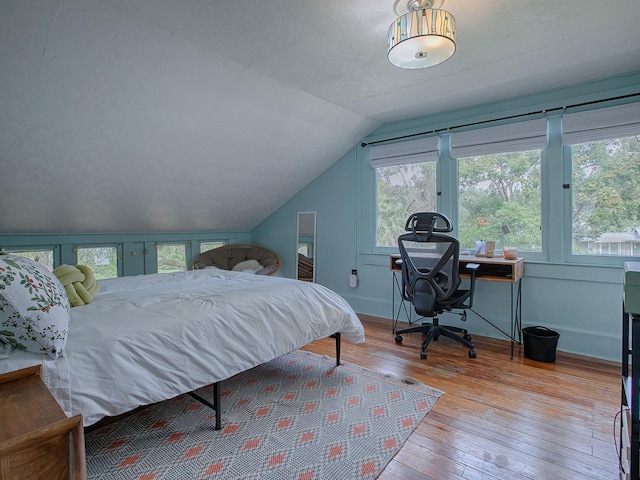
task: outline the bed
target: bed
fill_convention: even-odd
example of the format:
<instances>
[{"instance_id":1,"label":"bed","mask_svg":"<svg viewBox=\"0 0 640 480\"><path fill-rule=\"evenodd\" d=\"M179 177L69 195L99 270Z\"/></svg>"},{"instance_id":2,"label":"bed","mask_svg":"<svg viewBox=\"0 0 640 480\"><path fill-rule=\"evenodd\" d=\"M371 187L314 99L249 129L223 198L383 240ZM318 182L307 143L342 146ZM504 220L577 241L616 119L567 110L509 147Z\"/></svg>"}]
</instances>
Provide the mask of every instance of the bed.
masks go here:
<instances>
[{"instance_id":1,"label":"bed","mask_svg":"<svg viewBox=\"0 0 640 480\"><path fill-rule=\"evenodd\" d=\"M0 373L38 364L42 365L43 379L67 415L82 414L85 427L91 425L104 417L122 414L140 406L164 400L218 382L319 339L340 333L341 337L356 343L364 342L364 329L357 316L345 300L331 290L316 284L289 279L208 268L179 273L134 276L100 281L100 288L89 304L71 309L66 343L63 354L56 359L44 354L25 352L0 343Z\"/></svg>"}]
</instances>

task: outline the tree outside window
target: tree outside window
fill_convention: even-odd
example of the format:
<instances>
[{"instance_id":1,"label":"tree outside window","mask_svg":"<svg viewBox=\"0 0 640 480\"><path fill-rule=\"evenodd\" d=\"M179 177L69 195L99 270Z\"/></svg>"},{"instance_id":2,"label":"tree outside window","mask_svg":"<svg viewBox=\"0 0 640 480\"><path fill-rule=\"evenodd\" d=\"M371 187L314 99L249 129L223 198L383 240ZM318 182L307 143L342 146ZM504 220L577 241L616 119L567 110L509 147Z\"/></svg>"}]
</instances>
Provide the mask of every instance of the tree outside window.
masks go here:
<instances>
[{"instance_id":1,"label":"tree outside window","mask_svg":"<svg viewBox=\"0 0 640 480\"><path fill-rule=\"evenodd\" d=\"M157 257L158 273L169 273L186 271L186 248L184 244L157 244Z\"/></svg>"},{"instance_id":2,"label":"tree outside window","mask_svg":"<svg viewBox=\"0 0 640 480\"><path fill-rule=\"evenodd\" d=\"M117 266L118 260L116 247L89 247L87 248L78 248L77 253L77 260L78 264L89 266L97 280L117 277Z\"/></svg>"},{"instance_id":3,"label":"tree outside window","mask_svg":"<svg viewBox=\"0 0 640 480\"><path fill-rule=\"evenodd\" d=\"M382 167L376 168L377 196L377 229L376 242L377 246L397 246L397 239L404 231L404 226L407 219L412 213L424 211L436 211L436 162L424 162Z\"/></svg>"},{"instance_id":4,"label":"tree outside window","mask_svg":"<svg viewBox=\"0 0 640 480\"><path fill-rule=\"evenodd\" d=\"M459 181L459 229L461 248L473 249L477 240L494 240L498 249L504 245L514 246L523 251L541 251L541 150L532 150L519 152L492 154L458 159ZM510 232L504 239L501 228L503 224L508 225Z\"/></svg>"},{"instance_id":5,"label":"tree outside window","mask_svg":"<svg viewBox=\"0 0 640 480\"><path fill-rule=\"evenodd\" d=\"M35 261L40 263L44 266L50 271L53 271L53 249L47 249L45 250L19 250L11 251L11 253L29 258Z\"/></svg>"},{"instance_id":6,"label":"tree outside window","mask_svg":"<svg viewBox=\"0 0 640 480\"><path fill-rule=\"evenodd\" d=\"M211 242L201 242L200 245L200 253L203 253L213 249L221 247L225 245L225 241L213 241Z\"/></svg>"},{"instance_id":7,"label":"tree outside window","mask_svg":"<svg viewBox=\"0 0 640 480\"><path fill-rule=\"evenodd\" d=\"M640 256L640 136L627 137L573 145L571 146L573 179L572 192L572 253L582 255L607 255Z\"/></svg>"}]
</instances>

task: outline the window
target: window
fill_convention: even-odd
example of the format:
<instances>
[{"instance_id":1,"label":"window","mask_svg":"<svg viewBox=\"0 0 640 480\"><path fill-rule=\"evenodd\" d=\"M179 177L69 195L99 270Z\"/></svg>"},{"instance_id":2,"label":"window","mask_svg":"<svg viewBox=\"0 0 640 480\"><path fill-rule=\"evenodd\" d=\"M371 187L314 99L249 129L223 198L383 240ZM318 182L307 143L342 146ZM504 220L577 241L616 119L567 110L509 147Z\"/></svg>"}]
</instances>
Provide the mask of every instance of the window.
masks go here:
<instances>
[{"instance_id":1,"label":"window","mask_svg":"<svg viewBox=\"0 0 640 480\"><path fill-rule=\"evenodd\" d=\"M436 163L438 159L438 137L428 137L423 139L372 147L370 151L370 166L375 169L376 193L376 246L380 247L397 246L397 237L404 232L404 224L411 213L422 211L435 211L437 190L436 177Z\"/></svg>"},{"instance_id":2,"label":"window","mask_svg":"<svg viewBox=\"0 0 640 480\"><path fill-rule=\"evenodd\" d=\"M496 240L496 248L501 254L503 245L515 246L522 251L541 251L541 150L530 150L521 152L503 153L458 159L459 177L459 230L461 248L473 249L477 240ZM502 225L508 226L509 233L505 235L502 232Z\"/></svg>"},{"instance_id":3,"label":"window","mask_svg":"<svg viewBox=\"0 0 640 480\"><path fill-rule=\"evenodd\" d=\"M563 142L570 149L571 169L571 254L593 256L640 256L640 103L636 103L564 115L563 121Z\"/></svg>"},{"instance_id":4,"label":"window","mask_svg":"<svg viewBox=\"0 0 640 480\"><path fill-rule=\"evenodd\" d=\"M519 251L542 251L541 225L542 221L541 172L542 156L546 143L546 118L532 120L496 126L452 134L451 155L458 160L458 187L459 237L462 248L473 249L477 240L496 241L497 251L507 245L517 247ZM509 233L503 234L503 225L507 226Z\"/></svg>"},{"instance_id":5,"label":"window","mask_svg":"<svg viewBox=\"0 0 640 480\"><path fill-rule=\"evenodd\" d=\"M436 210L436 162L425 162L425 163L401 165L376 169L377 197L377 246L397 246L397 237L404 232L404 226L407 218L415 212Z\"/></svg>"},{"instance_id":6,"label":"window","mask_svg":"<svg viewBox=\"0 0 640 480\"><path fill-rule=\"evenodd\" d=\"M96 279L116 278L118 276L117 272L118 260L117 247L113 246L109 247L99 247L77 248L77 263L88 266L92 271Z\"/></svg>"},{"instance_id":7,"label":"window","mask_svg":"<svg viewBox=\"0 0 640 480\"><path fill-rule=\"evenodd\" d=\"M12 250L11 253L25 257L29 258L40 263L46 267L49 271L53 271L54 260L53 259L53 249L36 249L34 250Z\"/></svg>"},{"instance_id":8,"label":"window","mask_svg":"<svg viewBox=\"0 0 640 480\"><path fill-rule=\"evenodd\" d=\"M184 244L161 244L156 244L157 250L157 257L158 273L168 273L186 271L186 248Z\"/></svg>"},{"instance_id":9,"label":"window","mask_svg":"<svg viewBox=\"0 0 640 480\"><path fill-rule=\"evenodd\" d=\"M214 242L201 242L200 245L200 253L202 253L225 245L225 241L216 241Z\"/></svg>"},{"instance_id":10,"label":"window","mask_svg":"<svg viewBox=\"0 0 640 480\"><path fill-rule=\"evenodd\" d=\"M434 137L392 144L368 144L371 190L363 190L364 205L371 205L371 215L364 219L363 225L371 235L362 235L362 248L373 253L386 253L383 247L395 247L397 236L404 232L404 223L410 214L422 210L442 211L456 222L456 234L463 249L474 249L476 240L494 240L499 253L504 245L516 247L530 259L553 262L619 265L630 257L640 257L640 102L598 108L570 107L561 112L541 114L536 118L501 124L496 122L485 128L452 127L438 140Z\"/></svg>"},{"instance_id":11,"label":"window","mask_svg":"<svg viewBox=\"0 0 640 480\"><path fill-rule=\"evenodd\" d=\"M638 136L612 139L595 142L572 145L572 182L573 186L572 205L572 253L582 255L607 255L640 256L640 131Z\"/></svg>"}]
</instances>

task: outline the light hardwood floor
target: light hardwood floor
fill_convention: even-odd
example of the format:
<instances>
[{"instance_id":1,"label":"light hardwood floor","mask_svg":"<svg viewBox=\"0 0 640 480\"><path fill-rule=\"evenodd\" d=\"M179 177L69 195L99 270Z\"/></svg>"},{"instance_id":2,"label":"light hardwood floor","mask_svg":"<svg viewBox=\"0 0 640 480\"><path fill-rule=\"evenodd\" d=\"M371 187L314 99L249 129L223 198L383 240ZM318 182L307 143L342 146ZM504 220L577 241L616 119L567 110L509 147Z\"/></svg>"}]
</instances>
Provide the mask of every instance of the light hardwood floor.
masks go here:
<instances>
[{"instance_id":1,"label":"light hardwood floor","mask_svg":"<svg viewBox=\"0 0 640 480\"><path fill-rule=\"evenodd\" d=\"M620 364L559 352L554 363L535 362L524 357L522 346L516 345L514 359L509 359L509 342L472 335L478 358L470 360L465 347L445 338L429 345L427 360L418 358L422 334L404 335L403 345L395 344L390 320L361 315L367 338L364 344L357 345L342 341L342 359L373 370L398 376L409 376L445 392L380 476L380 480L463 479L532 479L541 480L618 479L617 438L620 423L616 415L620 407ZM320 354L335 356L333 339L316 341L303 349Z\"/></svg>"}]
</instances>

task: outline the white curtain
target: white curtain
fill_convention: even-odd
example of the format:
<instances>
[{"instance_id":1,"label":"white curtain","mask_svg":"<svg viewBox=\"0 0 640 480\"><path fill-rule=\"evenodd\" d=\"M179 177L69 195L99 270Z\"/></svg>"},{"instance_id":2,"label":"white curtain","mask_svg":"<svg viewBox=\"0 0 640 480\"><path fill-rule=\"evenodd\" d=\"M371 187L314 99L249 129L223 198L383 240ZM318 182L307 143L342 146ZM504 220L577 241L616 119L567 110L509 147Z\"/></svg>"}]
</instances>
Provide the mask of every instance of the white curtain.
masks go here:
<instances>
[{"instance_id":1,"label":"white curtain","mask_svg":"<svg viewBox=\"0 0 640 480\"><path fill-rule=\"evenodd\" d=\"M420 163L438 160L438 136L433 136L420 139L382 145L375 145L370 147L369 154L370 164L372 168L413 163Z\"/></svg>"},{"instance_id":2,"label":"white curtain","mask_svg":"<svg viewBox=\"0 0 640 480\"><path fill-rule=\"evenodd\" d=\"M452 134L451 139L451 154L453 158L460 158L492 154L522 151L542 149L546 147L546 118L530 120L471 130Z\"/></svg>"},{"instance_id":3,"label":"white curtain","mask_svg":"<svg viewBox=\"0 0 640 480\"><path fill-rule=\"evenodd\" d=\"M568 114L563 115L563 144L568 145L586 143L608 139L626 137L640 134L640 102L633 103Z\"/></svg>"}]
</instances>

